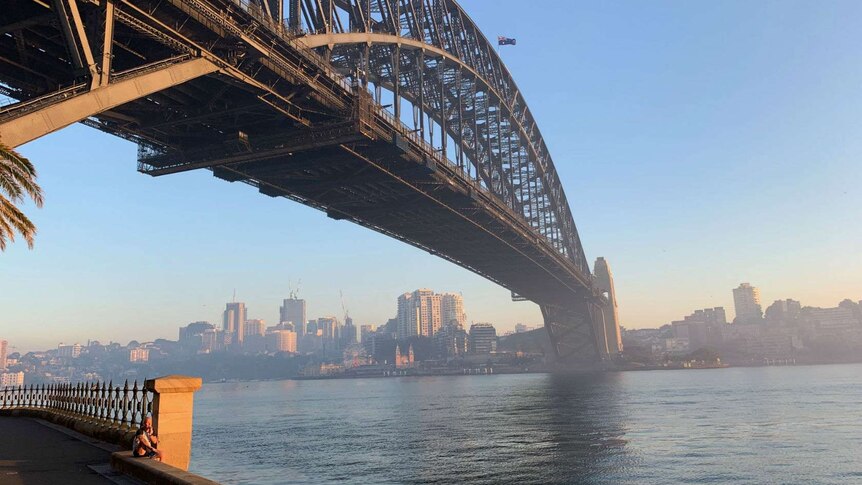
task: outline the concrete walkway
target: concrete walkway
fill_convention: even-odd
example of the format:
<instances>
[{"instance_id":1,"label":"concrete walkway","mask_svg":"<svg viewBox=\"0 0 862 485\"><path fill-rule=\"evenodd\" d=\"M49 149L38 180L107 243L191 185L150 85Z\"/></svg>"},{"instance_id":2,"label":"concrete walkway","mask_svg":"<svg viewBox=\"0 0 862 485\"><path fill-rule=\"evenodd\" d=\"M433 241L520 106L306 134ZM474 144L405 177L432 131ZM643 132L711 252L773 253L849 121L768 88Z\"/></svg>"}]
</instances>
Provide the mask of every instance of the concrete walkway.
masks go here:
<instances>
[{"instance_id":1,"label":"concrete walkway","mask_svg":"<svg viewBox=\"0 0 862 485\"><path fill-rule=\"evenodd\" d=\"M104 485L118 482L97 473L88 466L104 470L109 463L112 447L70 431L31 418L2 416L0 420L0 484L18 485L59 484Z\"/></svg>"}]
</instances>

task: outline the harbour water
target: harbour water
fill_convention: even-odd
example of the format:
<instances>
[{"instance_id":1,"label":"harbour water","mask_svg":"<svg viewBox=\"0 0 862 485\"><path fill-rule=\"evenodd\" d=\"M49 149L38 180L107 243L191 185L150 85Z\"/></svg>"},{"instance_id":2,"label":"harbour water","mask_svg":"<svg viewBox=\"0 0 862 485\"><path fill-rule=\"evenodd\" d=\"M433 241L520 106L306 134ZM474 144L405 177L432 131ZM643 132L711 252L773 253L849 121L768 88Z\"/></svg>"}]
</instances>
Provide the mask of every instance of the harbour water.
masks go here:
<instances>
[{"instance_id":1,"label":"harbour water","mask_svg":"<svg viewBox=\"0 0 862 485\"><path fill-rule=\"evenodd\" d=\"M862 483L862 365L837 365L607 373L588 377L567 377L542 374L206 384L196 397L191 471L227 484L339 483L590 483L594 484L739 483Z\"/></svg>"}]
</instances>

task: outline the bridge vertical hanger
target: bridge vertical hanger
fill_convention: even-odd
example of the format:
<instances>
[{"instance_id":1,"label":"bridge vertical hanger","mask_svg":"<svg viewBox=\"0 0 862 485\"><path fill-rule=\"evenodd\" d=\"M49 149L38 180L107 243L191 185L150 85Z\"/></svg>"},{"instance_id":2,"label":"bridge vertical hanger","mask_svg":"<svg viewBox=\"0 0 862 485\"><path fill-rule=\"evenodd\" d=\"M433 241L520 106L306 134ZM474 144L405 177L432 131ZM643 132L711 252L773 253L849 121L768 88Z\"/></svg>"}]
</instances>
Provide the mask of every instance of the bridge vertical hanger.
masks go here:
<instances>
[{"instance_id":1,"label":"bridge vertical hanger","mask_svg":"<svg viewBox=\"0 0 862 485\"><path fill-rule=\"evenodd\" d=\"M438 62L438 66L440 73L440 84L441 128L442 157L445 161L447 158L447 125L448 111L446 106L445 85L445 61L441 58Z\"/></svg>"},{"instance_id":2,"label":"bridge vertical hanger","mask_svg":"<svg viewBox=\"0 0 862 485\"><path fill-rule=\"evenodd\" d=\"M395 44L393 51L393 95L394 97L393 102L394 112L396 120L401 120L401 112L400 69L401 59L400 44Z\"/></svg>"},{"instance_id":3,"label":"bridge vertical hanger","mask_svg":"<svg viewBox=\"0 0 862 485\"><path fill-rule=\"evenodd\" d=\"M420 138L425 141L425 125L424 120L425 116L424 114L425 100L424 91L425 93L424 76L424 68L425 64L424 59L424 49L420 49L417 54L418 61L417 64L417 70L419 93L419 104L418 109Z\"/></svg>"},{"instance_id":4,"label":"bridge vertical hanger","mask_svg":"<svg viewBox=\"0 0 862 485\"><path fill-rule=\"evenodd\" d=\"M76 0L55 0L54 5L62 27L67 46L77 70L82 71L86 69L89 73L91 82L91 87L95 87L99 81L95 63L81 18L77 6Z\"/></svg>"},{"instance_id":5,"label":"bridge vertical hanger","mask_svg":"<svg viewBox=\"0 0 862 485\"><path fill-rule=\"evenodd\" d=\"M103 0L105 11L104 34L103 38L102 55L100 74L100 79L99 86L105 86L109 83L112 59L112 51L114 27L114 5L113 0Z\"/></svg>"},{"instance_id":6,"label":"bridge vertical hanger","mask_svg":"<svg viewBox=\"0 0 862 485\"><path fill-rule=\"evenodd\" d=\"M301 0L289 0L289 10L288 15L289 29L293 35L299 34L301 27Z\"/></svg>"}]
</instances>

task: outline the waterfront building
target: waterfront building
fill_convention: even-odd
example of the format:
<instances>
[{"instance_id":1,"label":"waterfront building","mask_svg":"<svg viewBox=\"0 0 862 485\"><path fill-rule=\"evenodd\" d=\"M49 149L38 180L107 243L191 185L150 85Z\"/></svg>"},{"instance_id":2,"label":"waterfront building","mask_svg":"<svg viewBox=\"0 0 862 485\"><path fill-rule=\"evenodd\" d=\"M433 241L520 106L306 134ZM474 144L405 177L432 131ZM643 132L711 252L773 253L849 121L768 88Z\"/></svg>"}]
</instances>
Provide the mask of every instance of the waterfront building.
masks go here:
<instances>
[{"instance_id":1,"label":"waterfront building","mask_svg":"<svg viewBox=\"0 0 862 485\"><path fill-rule=\"evenodd\" d=\"M15 387L24 385L25 373L20 371L18 372L8 372L0 373L0 389L7 387Z\"/></svg>"},{"instance_id":2,"label":"waterfront building","mask_svg":"<svg viewBox=\"0 0 862 485\"><path fill-rule=\"evenodd\" d=\"M232 302L226 304L226 308L223 315L223 330L225 337L225 344L230 344L241 345L243 338L243 327L246 320L246 308L244 303L240 302Z\"/></svg>"},{"instance_id":3,"label":"waterfront building","mask_svg":"<svg viewBox=\"0 0 862 485\"><path fill-rule=\"evenodd\" d=\"M748 324L761 323L763 315L760 299L760 293L758 288L752 286L748 283L741 283L738 288L733 289L733 294L736 317L733 323Z\"/></svg>"},{"instance_id":4,"label":"waterfront building","mask_svg":"<svg viewBox=\"0 0 862 485\"><path fill-rule=\"evenodd\" d=\"M408 354L401 354L400 346L396 345L395 356L395 364L396 368L408 368L413 366L414 362L414 355L413 348L412 344L408 346Z\"/></svg>"},{"instance_id":5,"label":"waterfront building","mask_svg":"<svg viewBox=\"0 0 862 485\"><path fill-rule=\"evenodd\" d=\"M471 353L478 354L490 353L496 351L496 329L491 323L476 323L471 325L469 335L469 344Z\"/></svg>"},{"instance_id":6,"label":"waterfront building","mask_svg":"<svg viewBox=\"0 0 862 485\"><path fill-rule=\"evenodd\" d=\"M306 331L307 316L306 315L306 303L305 299L289 298L283 300L283 304L280 308L280 323L287 322L292 322L299 337L305 335Z\"/></svg>"},{"instance_id":7,"label":"waterfront building","mask_svg":"<svg viewBox=\"0 0 862 485\"><path fill-rule=\"evenodd\" d=\"M608 304L602 308L605 326L605 335L609 354L615 355L623 351L622 336L620 329L620 324L616 297L613 278L613 274L607 261L603 257L599 257L595 262L594 267L594 272L597 287L605 294L608 300Z\"/></svg>"}]
</instances>

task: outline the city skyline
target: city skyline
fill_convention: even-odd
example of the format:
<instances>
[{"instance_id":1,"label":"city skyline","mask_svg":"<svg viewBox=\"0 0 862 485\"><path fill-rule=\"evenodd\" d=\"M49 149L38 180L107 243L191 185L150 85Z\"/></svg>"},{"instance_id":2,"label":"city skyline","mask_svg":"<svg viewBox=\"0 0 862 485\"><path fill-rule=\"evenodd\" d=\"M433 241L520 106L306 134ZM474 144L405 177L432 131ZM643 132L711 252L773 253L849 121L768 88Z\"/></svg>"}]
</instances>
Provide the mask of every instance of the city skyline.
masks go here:
<instances>
[{"instance_id":1,"label":"city skyline","mask_svg":"<svg viewBox=\"0 0 862 485\"><path fill-rule=\"evenodd\" d=\"M464 5L485 32L501 32L520 41L501 54L540 122L570 201L589 259L604 255L614 266L621 324L631 329L657 326L697 308L733 305L727 290L746 280L761 288L764 305L783 297L822 307L862 295L862 262L854 242L862 239L862 228L846 222L862 219L862 198L853 181L862 178L857 161L862 151L855 86L862 80L862 68L849 56L860 37L851 22L862 8L857 4L800 5L786 9L780 26L769 22L774 12L768 6L733 2L709 7L677 4L672 12L644 4L580 5L574 30L561 15L525 10L505 0L492 10L470 0ZM257 317L273 321L279 301L288 295L288 277L304 277L308 299L329 313L339 313L337 290L344 289L358 323L379 322L392 315L388 300L404 288L435 287L460 289L471 303L469 313L507 329L519 322L538 324L541 320L535 304L509 302L509 292L421 251L290 202L265 199L250 189L225 185L203 172L150 180L134 171L135 145L78 125L22 147L21 152L37 162L46 202L42 210L26 207L40 231L33 252L16 243L2 255L4 324L12 330L36 328L67 341L80 334L130 336L144 330L159 334L181 321L219 320L221 302L237 287L251 308L267 308ZM574 61L560 65L565 83L550 82L538 66L564 55ZM226 219L243 238L222 238ZM570 43L553 42L560 31L572 31ZM569 5L550 5L550 11L565 12ZM511 22L512 10L524 16L518 23Z\"/></svg>"}]
</instances>

